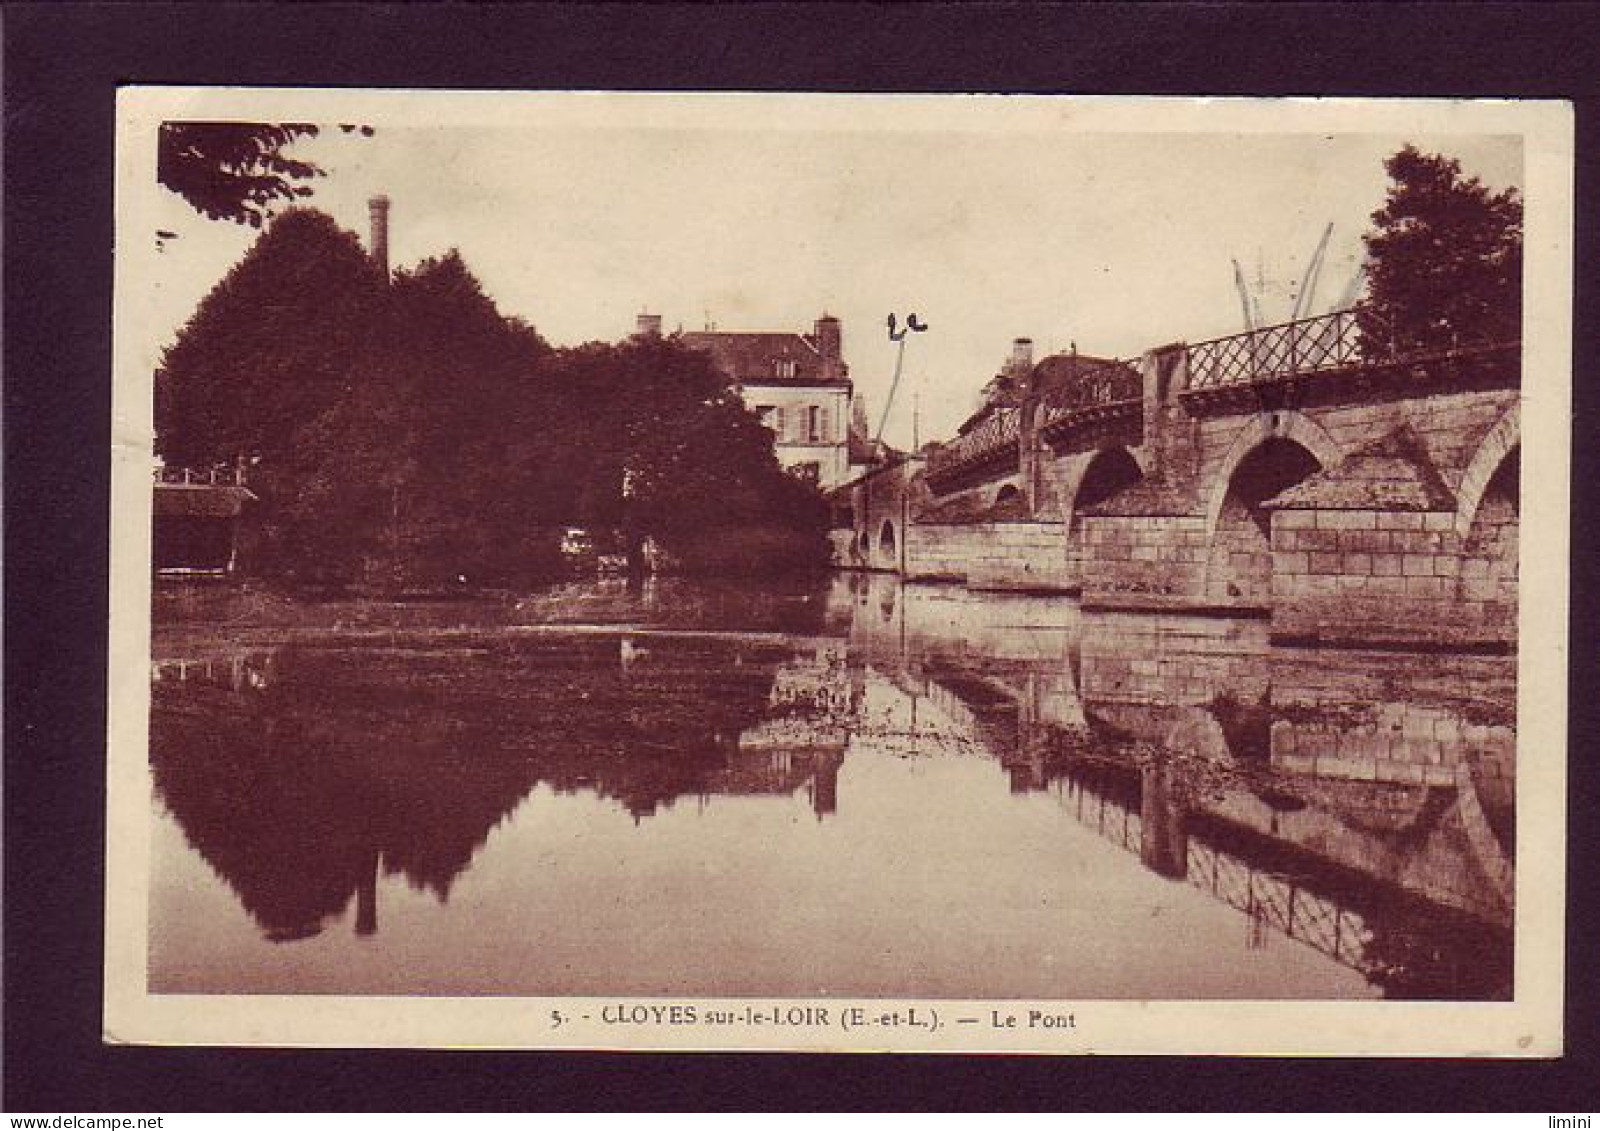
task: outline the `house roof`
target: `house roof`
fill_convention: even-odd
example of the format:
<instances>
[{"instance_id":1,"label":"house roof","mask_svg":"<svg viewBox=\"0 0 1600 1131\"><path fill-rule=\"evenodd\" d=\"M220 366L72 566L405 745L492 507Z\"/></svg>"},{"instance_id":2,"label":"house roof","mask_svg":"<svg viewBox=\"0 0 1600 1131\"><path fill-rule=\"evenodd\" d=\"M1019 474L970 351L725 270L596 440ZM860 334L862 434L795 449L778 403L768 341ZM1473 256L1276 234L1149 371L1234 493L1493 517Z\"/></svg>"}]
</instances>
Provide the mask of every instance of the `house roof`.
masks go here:
<instances>
[{"instance_id":1,"label":"house roof","mask_svg":"<svg viewBox=\"0 0 1600 1131\"><path fill-rule=\"evenodd\" d=\"M810 337L794 332L751 332L697 331L683 333L680 340L688 347L708 353L720 370L733 380L743 384L849 387L849 382L843 375L848 371L842 362L838 363L839 377L824 377L824 358ZM780 361L794 362L794 376L783 376L776 365Z\"/></svg>"},{"instance_id":2,"label":"house roof","mask_svg":"<svg viewBox=\"0 0 1600 1131\"><path fill-rule=\"evenodd\" d=\"M1266 508L1279 510L1343 510L1454 511L1456 502L1418 439L1407 425L1350 454L1334 467L1315 474L1263 503Z\"/></svg>"}]
</instances>

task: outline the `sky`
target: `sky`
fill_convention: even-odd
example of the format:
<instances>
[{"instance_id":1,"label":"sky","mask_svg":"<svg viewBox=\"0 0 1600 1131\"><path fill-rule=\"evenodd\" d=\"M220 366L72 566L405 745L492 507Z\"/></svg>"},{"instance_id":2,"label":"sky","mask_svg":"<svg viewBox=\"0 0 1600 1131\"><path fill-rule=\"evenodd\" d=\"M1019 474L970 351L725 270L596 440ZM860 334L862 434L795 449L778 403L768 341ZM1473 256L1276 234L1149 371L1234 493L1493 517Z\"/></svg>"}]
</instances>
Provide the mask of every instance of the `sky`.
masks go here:
<instances>
[{"instance_id":1,"label":"sky","mask_svg":"<svg viewBox=\"0 0 1600 1131\"><path fill-rule=\"evenodd\" d=\"M749 110L708 119L610 113L602 127L556 115L482 124L415 115L379 123L372 138L327 129L293 150L326 169L309 202L367 239L367 199L378 192L391 197L390 263L403 268L456 247L503 313L523 317L556 345L625 338L642 310L662 315L665 329L807 330L824 311L843 319L845 359L874 424L882 413L897 355L884 319L916 312L929 329L907 341L903 377L883 435L898 446L950 436L1019 336L1034 339L1036 357L1066 350L1126 358L1154 345L1226 335L1244 328L1232 263L1238 259L1271 321L1283 320L1325 226L1333 227L1313 309L1330 310L1355 275L1371 213L1385 200L1384 158L1408 142L1453 156L1493 189L1523 184L1522 140L1507 134L1405 132L1386 118L1381 132L1095 130L1031 115L1004 129L978 128L958 114L951 128L901 128L894 110L782 121L769 103ZM176 235L153 263L146 332L154 349L166 343L258 233L198 216L173 194L158 189L147 217Z\"/></svg>"}]
</instances>

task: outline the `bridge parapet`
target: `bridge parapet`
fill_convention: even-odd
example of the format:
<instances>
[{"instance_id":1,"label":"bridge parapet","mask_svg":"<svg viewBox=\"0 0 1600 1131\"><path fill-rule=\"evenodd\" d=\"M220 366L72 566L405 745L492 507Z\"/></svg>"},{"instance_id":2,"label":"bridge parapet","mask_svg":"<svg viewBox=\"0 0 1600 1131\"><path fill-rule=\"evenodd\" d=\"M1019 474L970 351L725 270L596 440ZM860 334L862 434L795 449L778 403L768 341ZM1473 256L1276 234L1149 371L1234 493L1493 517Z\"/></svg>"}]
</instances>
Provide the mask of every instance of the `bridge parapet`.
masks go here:
<instances>
[{"instance_id":1,"label":"bridge parapet","mask_svg":"<svg viewBox=\"0 0 1600 1131\"><path fill-rule=\"evenodd\" d=\"M1522 375L1514 361L1523 343L1492 331L1454 331L1448 340L1402 347L1368 306L1343 310L1193 344L1185 349L1189 379L1179 395L1187 411L1233 411L1269 387L1297 387L1311 378L1320 397L1370 397L1373 378L1405 379L1410 390L1419 377L1441 387L1516 387Z\"/></svg>"},{"instance_id":2,"label":"bridge parapet","mask_svg":"<svg viewBox=\"0 0 1600 1131\"><path fill-rule=\"evenodd\" d=\"M1329 379L1341 374L1396 373L1449 376L1453 382L1487 375L1495 384L1518 379L1517 367L1504 365L1504 358L1519 351L1521 342L1488 332L1454 331L1447 342L1402 348L1371 308L1358 307L1189 345L1186 350L1189 379L1183 398L1192 404L1220 397L1226 403L1229 393L1308 378Z\"/></svg>"},{"instance_id":3,"label":"bridge parapet","mask_svg":"<svg viewBox=\"0 0 1600 1131\"><path fill-rule=\"evenodd\" d=\"M1188 347L1189 388L1199 390L1253 383L1274 378L1348 368L1365 360L1356 310L1350 309L1202 342Z\"/></svg>"},{"instance_id":4,"label":"bridge parapet","mask_svg":"<svg viewBox=\"0 0 1600 1131\"><path fill-rule=\"evenodd\" d=\"M1021 429L1021 410L1012 406L998 409L970 431L933 452L927 462L926 475L931 487L939 491L968 472L989 464L1016 461Z\"/></svg>"},{"instance_id":5,"label":"bridge parapet","mask_svg":"<svg viewBox=\"0 0 1600 1131\"><path fill-rule=\"evenodd\" d=\"M1040 433L1061 429L1082 421L1138 406L1143 395L1143 378L1136 362L1112 360L1084 374L1071 384L1046 392L1040 399L1036 425Z\"/></svg>"}]
</instances>

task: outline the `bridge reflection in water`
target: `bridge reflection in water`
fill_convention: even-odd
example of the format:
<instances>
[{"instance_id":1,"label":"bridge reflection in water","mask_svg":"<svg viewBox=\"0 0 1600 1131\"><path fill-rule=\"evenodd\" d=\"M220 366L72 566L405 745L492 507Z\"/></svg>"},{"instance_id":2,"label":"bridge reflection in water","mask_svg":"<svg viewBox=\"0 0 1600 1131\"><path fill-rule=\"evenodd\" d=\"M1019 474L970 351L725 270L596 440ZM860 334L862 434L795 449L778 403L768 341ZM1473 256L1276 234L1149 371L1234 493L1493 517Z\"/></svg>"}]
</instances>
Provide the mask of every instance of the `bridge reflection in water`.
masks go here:
<instances>
[{"instance_id":1,"label":"bridge reflection in water","mask_svg":"<svg viewBox=\"0 0 1600 1131\"><path fill-rule=\"evenodd\" d=\"M1066 599L980 594L855 575L819 592L694 602L682 587L588 606L630 626L469 625L353 636L333 631L262 632L260 648L195 645L205 633L157 634L150 761L159 823L152 889L151 988L158 992L685 992L1075 997L1509 997L1514 804L1513 660L1491 657L1321 653L1268 647L1257 622L1081 613Z\"/></svg>"}]
</instances>

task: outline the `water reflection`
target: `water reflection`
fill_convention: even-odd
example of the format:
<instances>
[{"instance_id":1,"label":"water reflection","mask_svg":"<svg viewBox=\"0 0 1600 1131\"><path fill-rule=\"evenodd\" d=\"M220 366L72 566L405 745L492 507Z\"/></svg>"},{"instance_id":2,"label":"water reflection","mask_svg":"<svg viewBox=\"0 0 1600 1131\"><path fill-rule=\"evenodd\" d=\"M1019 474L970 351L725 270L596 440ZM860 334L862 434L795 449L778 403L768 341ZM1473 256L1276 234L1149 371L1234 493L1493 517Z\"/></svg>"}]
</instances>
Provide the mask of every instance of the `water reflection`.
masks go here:
<instances>
[{"instance_id":1,"label":"water reflection","mask_svg":"<svg viewBox=\"0 0 1600 1131\"><path fill-rule=\"evenodd\" d=\"M250 649L210 641L192 625L156 637L150 766L158 809L150 979L156 992L668 992L1080 997L1509 997L1514 745L1510 660L1275 650L1261 621L1082 614L1061 598L987 596L852 575L823 590L742 597L729 589L609 590L528 600L505 615L351 637L337 626L285 626Z\"/></svg>"}]
</instances>

